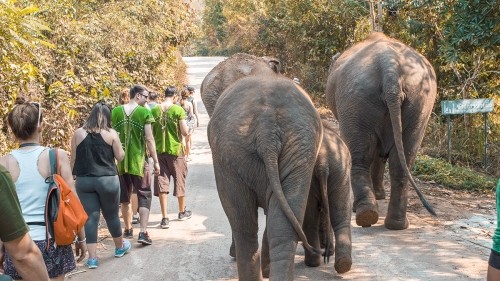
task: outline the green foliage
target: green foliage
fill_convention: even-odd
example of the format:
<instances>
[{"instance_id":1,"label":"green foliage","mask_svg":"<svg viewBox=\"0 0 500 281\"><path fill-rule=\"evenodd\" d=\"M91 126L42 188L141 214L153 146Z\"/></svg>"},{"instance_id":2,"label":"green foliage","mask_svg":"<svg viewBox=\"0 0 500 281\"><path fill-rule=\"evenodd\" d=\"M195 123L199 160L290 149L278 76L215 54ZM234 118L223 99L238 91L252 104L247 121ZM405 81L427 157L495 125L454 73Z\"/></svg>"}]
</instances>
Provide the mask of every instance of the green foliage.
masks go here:
<instances>
[{"instance_id":1,"label":"green foliage","mask_svg":"<svg viewBox=\"0 0 500 281\"><path fill-rule=\"evenodd\" d=\"M197 35L198 31L193 10L181 1L172 0L168 1L145 0L97 1L58 0L14 1L7 2L0 0L0 45L2 52L0 67L0 99L8 101L7 107L3 107L0 116L2 121L10 109L15 98L20 95L41 102L44 109L45 128L43 138L45 145L69 147L69 141L75 128L81 125L94 103L102 98L116 104L120 90L133 84L142 84L159 91L167 85L180 86L185 83L185 68L178 49L190 43ZM0 139L4 144L15 145L12 140L6 141ZM0 152L6 152L10 147L2 145Z\"/></svg>"},{"instance_id":2,"label":"green foliage","mask_svg":"<svg viewBox=\"0 0 500 281\"><path fill-rule=\"evenodd\" d=\"M435 181L436 183L455 189L481 191L490 191L495 189L496 183L496 179L486 175L478 173L469 169L452 165L442 159L438 159L427 156L419 155L414 166L412 173L420 179L424 181Z\"/></svg>"},{"instance_id":3,"label":"green foliage","mask_svg":"<svg viewBox=\"0 0 500 281\"><path fill-rule=\"evenodd\" d=\"M304 87L309 91L317 103L324 104L324 90L331 56L346 49L367 36L370 31L370 13L368 1L350 0L310 0L304 1L284 0L280 1L268 0L259 1L241 0L209 0L212 6L217 2L217 9L205 9L204 19L222 19L204 21L204 30L221 30L225 32L214 45L207 39L203 50L204 54L223 54L230 55L236 52L246 52L261 56L273 56L280 59L286 75L300 78ZM409 45L425 56L435 68L438 82L438 98L423 145L425 151L436 157L446 157L446 123L441 116L440 101L467 98L494 98L498 96L500 85L498 66L500 62L500 23L500 2L496 0L414 0L410 1L388 0L384 2L382 26L384 33ZM480 168L483 144L479 137L482 133L482 115L454 116L453 125L453 139L462 149L453 152L452 162L474 168ZM490 167L484 171L500 177L500 102L497 97L495 113L490 114L489 133ZM213 33L206 33L207 37L214 37Z\"/></svg>"}]
</instances>

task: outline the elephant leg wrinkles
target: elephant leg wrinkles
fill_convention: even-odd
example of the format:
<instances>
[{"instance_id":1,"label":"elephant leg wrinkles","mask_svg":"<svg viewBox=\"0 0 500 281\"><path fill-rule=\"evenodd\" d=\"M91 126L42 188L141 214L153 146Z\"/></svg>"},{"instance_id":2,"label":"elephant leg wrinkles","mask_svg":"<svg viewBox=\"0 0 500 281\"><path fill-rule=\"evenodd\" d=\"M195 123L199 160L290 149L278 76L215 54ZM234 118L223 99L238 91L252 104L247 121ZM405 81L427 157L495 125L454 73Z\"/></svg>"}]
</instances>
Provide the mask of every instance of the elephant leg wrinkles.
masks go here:
<instances>
[{"instance_id":1,"label":"elephant leg wrinkles","mask_svg":"<svg viewBox=\"0 0 500 281\"><path fill-rule=\"evenodd\" d=\"M381 157L376 157L373 162L371 168L371 175L374 193L377 200L380 200L385 199L386 195L385 196L384 181L384 175L385 169L386 159Z\"/></svg>"},{"instance_id":2,"label":"elephant leg wrinkles","mask_svg":"<svg viewBox=\"0 0 500 281\"><path fill-rule=\"evenodd\" d=\"M357 169L353 167L351 171L352 186L354 198L354 206L356 213L356 224L363 227L368 227L376 223L377 223L379 217L378 206L372 187L371 179L368 170L364 169Z\"/></svg>"}]
</instances>

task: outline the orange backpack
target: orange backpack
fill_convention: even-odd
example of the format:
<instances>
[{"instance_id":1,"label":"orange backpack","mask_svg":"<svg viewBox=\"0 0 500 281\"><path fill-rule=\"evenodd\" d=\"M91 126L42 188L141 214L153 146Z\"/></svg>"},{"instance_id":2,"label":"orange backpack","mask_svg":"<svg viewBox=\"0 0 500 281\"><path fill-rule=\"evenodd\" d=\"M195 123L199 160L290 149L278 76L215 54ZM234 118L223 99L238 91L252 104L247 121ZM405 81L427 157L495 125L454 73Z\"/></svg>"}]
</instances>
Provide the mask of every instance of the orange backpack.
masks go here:
<instances>
[{"instance_id":1,"label":"orange backpack","mask_svg":"<svg viewBox=\"0 0 500 281\"><path fill-rule=\"evenodd\" d=\"M61 176L58 170L58 152L56 147L49 150L49 156L51 168L51 175L45 180L50 184L46 201L45 218L47 233L47 238L54 237L56 245L69 245L73 243L78 233L84 226L88 217L80 201L65 181Z\"/></svg>"}]
</instances>

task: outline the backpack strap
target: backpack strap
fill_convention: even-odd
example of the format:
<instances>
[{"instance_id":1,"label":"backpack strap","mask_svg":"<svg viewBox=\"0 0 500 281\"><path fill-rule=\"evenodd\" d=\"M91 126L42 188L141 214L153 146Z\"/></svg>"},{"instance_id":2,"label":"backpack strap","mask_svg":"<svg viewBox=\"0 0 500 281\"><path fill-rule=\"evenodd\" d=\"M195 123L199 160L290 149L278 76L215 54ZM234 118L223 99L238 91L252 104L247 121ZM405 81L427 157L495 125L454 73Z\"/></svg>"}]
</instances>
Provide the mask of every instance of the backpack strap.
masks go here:
<instances>
[{"instance_id":1,"label":"backpack strap","mask_svg":"<svg viewBox=\"0 0 500 281\"><path fill-rule=\"evenodd\" d=\"M51 175L58 174L59 174L58 167L58 148L50 148L49 152L49 156L51 171Z\"/></svg>"}]
</instances>

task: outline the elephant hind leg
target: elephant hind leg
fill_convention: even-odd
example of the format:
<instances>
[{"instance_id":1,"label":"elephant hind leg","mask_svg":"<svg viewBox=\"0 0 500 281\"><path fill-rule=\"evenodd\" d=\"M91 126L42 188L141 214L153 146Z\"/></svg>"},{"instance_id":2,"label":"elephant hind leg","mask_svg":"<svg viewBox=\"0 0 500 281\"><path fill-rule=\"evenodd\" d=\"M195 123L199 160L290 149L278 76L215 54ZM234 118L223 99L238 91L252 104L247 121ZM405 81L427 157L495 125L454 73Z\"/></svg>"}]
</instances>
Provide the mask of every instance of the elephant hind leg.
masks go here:
<instances>
[{"instance_id":1,"label":"elephant hind leg","mask_svg":"<svg viewBox=\"0 0 500 281\"><path fill-rule=\"evenodd\" d=\"M409 227L409 221L407 217L408 191L408 177L406 177L403 169L400 164L396 149L392 149L390 156L389 165L391 185L391 195L384 224L387 229L394 230L402 230Z\"/></svg>"},{"instance_id":2,"label":"elephant hind leg","mask_svg":"<svg viewBox=\"0 0 500 281\"><path fill-rule=\"evenodd\" d=\"M386 196L384 186L384 174L385 170L386 158L376 157L373 162L371 166L371 175L375 197L378 201L379 200L385 199Z\"/></svg>"},{"instance_id":3,"label":"elephant hind leg","mask_svg":"<svg viewBox=\"0 0 500 281\"><path fill-rule=\"evenodd\" d=\"M371 179L367 170L356 169L352 169L351 172L352 185L354 197L354 208L356 212L356 224L363 227L369 227L372 225L377 223L379 216L378 209L378 205L373 192L372 188Z\"/></svg>"}]
</instances>

